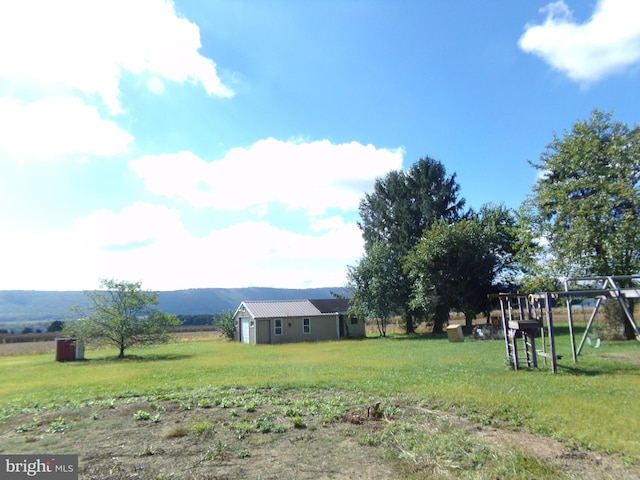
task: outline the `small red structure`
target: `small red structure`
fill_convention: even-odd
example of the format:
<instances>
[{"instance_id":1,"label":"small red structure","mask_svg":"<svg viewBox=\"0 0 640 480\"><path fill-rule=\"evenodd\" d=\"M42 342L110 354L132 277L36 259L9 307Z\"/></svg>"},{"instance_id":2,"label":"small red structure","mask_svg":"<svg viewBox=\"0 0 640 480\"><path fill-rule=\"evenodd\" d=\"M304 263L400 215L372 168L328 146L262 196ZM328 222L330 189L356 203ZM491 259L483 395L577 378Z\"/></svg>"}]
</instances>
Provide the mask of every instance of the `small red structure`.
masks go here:
<instances>
[{"instance_id":1,"label":"small red structure","mask_svg":"<svg viewBox=\"0 0 640 480\"><path fill-rule=\"evenodd\" d=\"M55 338L55 360L60 362L65 361L72 361L84 359L84 346L74 338Z\"/></svg>"}]
</instances>

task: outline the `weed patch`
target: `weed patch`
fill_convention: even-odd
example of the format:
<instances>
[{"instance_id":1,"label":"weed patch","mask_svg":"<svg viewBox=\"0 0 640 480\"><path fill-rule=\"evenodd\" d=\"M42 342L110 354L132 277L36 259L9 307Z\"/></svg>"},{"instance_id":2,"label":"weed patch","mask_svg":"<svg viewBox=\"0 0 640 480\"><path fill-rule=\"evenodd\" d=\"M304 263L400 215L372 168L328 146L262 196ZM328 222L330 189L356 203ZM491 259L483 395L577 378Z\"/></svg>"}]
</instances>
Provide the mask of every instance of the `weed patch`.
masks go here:
<instances>
[{"instance_id":1,"label":"weed patch","mask_svg":"<svg viewBox=\"0 0 640 480\"><path fill-rule=\"evenodd\" d=\"M206 420L202 420L194 422L191 426L190 430L197 435L203 436L212 434L214 431L214 425L210 421Z\"/></svg>"},{"instance_id":2,"label":"weed patch","mask_svg":"<svg viewBox=\"0 0 640 480\"><path fill-rule=\"evenodd\" d=\"M151 417L150 413L146 411L142 410L139 410L133 414L134 418L137 420L149 420Z\"/></svg>"},{"instance_id":3,"label":"weed patch","mask_svg":"<svg viewBox=\"0 0 640 480\"><path fill-rule=\"evenodd\" d=\"M51 422L50 423L47 429L48 433L61 433L65 432L68 428L68 426L66 422L63 417L58 417L58 418Z\"/></svg>"}]
</instances>

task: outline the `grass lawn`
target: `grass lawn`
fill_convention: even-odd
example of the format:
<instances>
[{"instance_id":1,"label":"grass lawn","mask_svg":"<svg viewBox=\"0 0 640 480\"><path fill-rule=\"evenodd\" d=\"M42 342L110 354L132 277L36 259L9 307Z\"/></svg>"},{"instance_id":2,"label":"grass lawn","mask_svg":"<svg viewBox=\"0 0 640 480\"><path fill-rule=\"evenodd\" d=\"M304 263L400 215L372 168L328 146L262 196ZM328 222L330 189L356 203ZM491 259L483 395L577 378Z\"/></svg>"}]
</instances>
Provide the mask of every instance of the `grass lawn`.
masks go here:
<instances>
[{"instance_id":1,"label":"grass lawn","mask_svg":"<svg viewBox=\"0 0 640 480\"><path fill-rule=\"evenodd\" d=\"M190 398L210 389L229 386L334 389L373 398L404 397L427 408L455 412L484 425L505 424L519 427L589 449L621 455L632 463L640 462L640 418L637 414L640 388L640 345L636 342L606 342L598 349L586 347L575 365L571 360L567 329L559 326L556 340L558 352L565 355L555 376L542 363L538 371L514 371L506 365L503 341L468 341L450 344L445 337L396 335L386 338L368 338L364 340L265 346L252 346L225 341L185 342L129 350L130 357L120 361L115 359L116 351L107 349L87 349L85 362L55 363L51 354L0 357L0 418L26 411L80 405L124 397L160 395Z\"/></svg>"},{"instance_id":2,"label":"grass lawn","mask_svg":"<svg viewBox=\"0 0 640 480\"><path fill-rule=\"evenodd\" d=\"M320 387L359 392L372 397L406 396L423 405L462 413L481 423L503 422L594 449L640 458L640 417L636 414L640 389L640 344L633 342L606 342L597 350L586 347L576 365L571 361L569 335L561 325L556 338L558 352L563 353L558 374L554 375L542 363L538 371L514 371L505 364L504 342L498 341L468 341L450 344L444 337L398 335L388 338L369 338L365 340L265 346L252 346L223 341L177 343L128 351L130 358L120 361L114 359L115 352L107 349L87 350L87 362L54 363L50 354L7 357L0 358L0 410L2 417L27 408L50 408L56 405L72 405L100 399L160 394L189 395L202 389L229 386L274 387Z\"/></svg>"}]
</instances>

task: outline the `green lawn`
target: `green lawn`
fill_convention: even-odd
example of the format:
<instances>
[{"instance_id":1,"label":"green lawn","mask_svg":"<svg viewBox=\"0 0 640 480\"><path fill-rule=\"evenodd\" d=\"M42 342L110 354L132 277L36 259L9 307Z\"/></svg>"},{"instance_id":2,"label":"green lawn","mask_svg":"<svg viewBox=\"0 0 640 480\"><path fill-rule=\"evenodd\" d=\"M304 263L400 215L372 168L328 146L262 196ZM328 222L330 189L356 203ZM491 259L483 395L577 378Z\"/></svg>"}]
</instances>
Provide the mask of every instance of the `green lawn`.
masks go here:
<instances>
[{"instance_id":1,"label":"green lawn","mask_svg":"<svg viewBox=\"0 0 640 480\"><path fill-rule=\"evenodd\" d=\"M52 354L0 357L0 418L22 411L85 404L130 396L162 395L192 397L211 388L237 386L293 388L302 387L320 387L352 392L375 398L400 397L427 407L455 411L483 424L506 423L592 449L623 455L630 461L640 461L640 419L638 415L640 384L640 342L604 342L600 349L586 348L576 364L571 361L569 338L564 329L558 328L557 351L565 355L555 376L543 364L538 371L514 371L505 364L504 341L449 343L445 337L415 336L410 337L370 338L363 340L267 346L253 346L224 341L176 343L127 351L132 357L117 361L115 349L86 350L86 362L54 363Z\"/></svg>"}]
</instances>

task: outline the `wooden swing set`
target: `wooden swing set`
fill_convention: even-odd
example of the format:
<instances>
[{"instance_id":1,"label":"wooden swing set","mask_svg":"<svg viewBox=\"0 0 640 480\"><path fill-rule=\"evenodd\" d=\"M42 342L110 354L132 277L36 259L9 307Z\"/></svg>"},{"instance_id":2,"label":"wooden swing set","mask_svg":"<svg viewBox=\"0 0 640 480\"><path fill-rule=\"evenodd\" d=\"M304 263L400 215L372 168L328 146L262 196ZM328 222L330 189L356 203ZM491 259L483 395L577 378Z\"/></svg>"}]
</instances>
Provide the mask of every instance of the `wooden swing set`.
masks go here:
<instances>
[{"instance_id":1,"label":"wooden swing set","mask_svg":"<svg viewBox=\"0 0 640 480\"><path fill-rule=\"evenodd\" d=\"M489 298L499 300L506 351L508 361L517 370L523 365L534 368L538 368L538 356L544 358L544 364L550 363L552 373L557 373L557 361L563 357L556 352L552 308L552 302L561 298L566 300L573 363L577 363L577 358L587 340L599 308L605 299L617 299L627 318L635 330L637 338L640 342L640 330L626 301L627 298L640 298L640 287L620 287L620 283L627 285L637 285L640 276L592 276L571 278L564 281L564 291L535 294L509 293L491 294ZM572 307L573 300L578 298L590 298L597 299L594 308L578 346L576 348ZM540 349L536 348L536 336L540 336ZM517 344L520 340L522 344L522 354Z\"/></svg>"}]
</instances>

